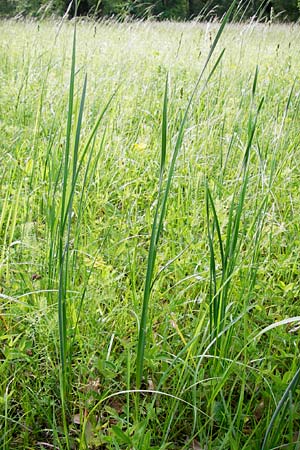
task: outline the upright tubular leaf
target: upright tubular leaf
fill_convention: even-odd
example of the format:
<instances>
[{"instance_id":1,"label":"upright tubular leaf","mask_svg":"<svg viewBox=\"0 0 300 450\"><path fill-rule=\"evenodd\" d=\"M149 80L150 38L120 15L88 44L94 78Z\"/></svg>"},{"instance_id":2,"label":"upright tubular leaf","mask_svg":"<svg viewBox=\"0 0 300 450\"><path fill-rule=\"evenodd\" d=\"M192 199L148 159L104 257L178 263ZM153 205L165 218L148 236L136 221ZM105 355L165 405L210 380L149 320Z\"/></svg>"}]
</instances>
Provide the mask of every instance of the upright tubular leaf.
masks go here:
<instances>
[{"instance_id":1,"label":"upright tubular leaf","mask_svg":"<svg viewBox=\"0 0 300 450\"><path fill-rule=\"evenodd\" d=\"M268 449L267 445L269 437L271 432L274 427L275 422L280 412L284 407L289 396L289 395L294 393L296 388L300 381L300 367L299 367L296 372L281 398L274 412L266 432L261 449L262 450ZM280 430L281 432L280 426L277 430L277 431L280 436Z\"/></svg>"},{"instance_id":2,"label":"upright tubular leaf","mask_svg":"<svg viewBox=\"0 0 300 450\"><path fill-rule=\"evenodd\" d=\"M76 52L76 23L74 27L70 80L66 138L65 152L63 162L63 174L59 232L59 245L58 253L59 275L58 300L58 313L59 331L60 353L60 388L63 428L66 439L66 445L68 450L70 448L68 436L68 427L66 414L67 402L67 328L68 330L66 307L66 299L68 271L67 265L68 255L68 244L70 229L70 225L66 237L66 219L69 215L71 203L69 195L72 196L72 188L70 194L69 181L70 160L71 152L72 122L73 113L74 97L75 71ZM77 165L76 149L73 156L73 164ZM81 103L83 108L84 97ZM81 120L79 113L79 123ZM74 165L73 167L73 175L74 173Z\"/></svg>"},{"instance_id":3,"label":"upright tubular leaf","mask_svg":"<svg viewBox=\"0 0 300 450\"><path fill-rule=\"evenodd\" d=\"M241 244L239 233L249 178L249 168L250 152L257 125L258 116L263 105L264 98L262 98L254 116L251 108L248 125L248 139L244 154L240 175L242 179L242 183L239 194L236 188L230 207L225 241L223 241L218 217L213 198L207 183L206 184L206 207L207 223L210 258L210 284L209 297L210 325L211 339L215 338L225 326L226 310L228 302L228 294L238 255ZM221 262L221 276L219 282L216 272L216 266L215 233L216 233L219 247ZM253 106L255 96L257 88L258 70L256 67L252 89L252 102L251 106ZM217 342L216 350L219 350L220 342ZM210 217L210 209L212 212L212 217ZM227 342L229 343L230 337Z\"/></svg>"},{"instance_id":4,"label":"upright tubular leaf","mask_svg":"<svg viewBox=\"0 0 300 450\"><path fill-rule=\"evenodd\" d=\"M162 128L162 134L161 153L161 157L160 176L160 181L162 182L164 170L165 168L166 155L167 139L167 118L168 98L168 76L166 77L165 90L163 109Z\"/></svg>"},{"instance_id":5,"label":"upright tubular leaf","mask_svg":"<svg viewBox=\"0 0 300 450\"><path fill-rule=\"evenodd\" d=\"M142 309L139 333L137 353L136 384L138 390L141 385L143 372L144 356L146 341L146 330L147 326L149 302L158 243L162 231L164 218L166 213L166 207L176 163L177 157L181 147L184 135L185 126L192 102L197 91L204 74L222 34L225 26L236 4L236 0L234 0L231 5L224 18L213 42L206 60L190 97L181 122L177 138L169 167L165 189L162 196L162 178L164 171L166 152L167 124L167 102L168 98L167 81L166 83L163 112L162 129L161 156L161 164L158 201L153 222L148 257L147 269L145 283ZM223 50L209 74L203 88L203 90L219 64L224 52Z\"/></svg>"}]
</instances>

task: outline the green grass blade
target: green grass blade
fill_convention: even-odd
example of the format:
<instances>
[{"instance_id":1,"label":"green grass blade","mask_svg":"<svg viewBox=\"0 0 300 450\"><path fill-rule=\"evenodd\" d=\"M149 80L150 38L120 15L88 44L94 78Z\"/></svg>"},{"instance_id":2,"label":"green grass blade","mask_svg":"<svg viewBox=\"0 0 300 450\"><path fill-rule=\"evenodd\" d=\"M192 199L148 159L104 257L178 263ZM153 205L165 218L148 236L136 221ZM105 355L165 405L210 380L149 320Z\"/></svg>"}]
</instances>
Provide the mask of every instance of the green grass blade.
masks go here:
<instances>
[{"instance_id":1,"label":"green grass blade","mask_svg":"<svg viewBox=\"0 0 300 450\"><path fill-rule=\"evenodd\" d=\"M166 156L167 146L168 116L168 78L170 77L166 76L165 90L163 107L162 128L162 133L161 150L161 154L160 175L160 179L162 183L165 168Z\"/></svg>"},{"instance_id":2,"label":"green grass blade","mask_svg":"<svg viewBox=\"0 0 300 450\"><path fill-rule=\"evenodd\" d=\"M287 387L278 404L273 414L270 422L267 429L262 445L261 450L263 450L267 449L267 445L268 439L273 428L276 420L279 415L280 411L283 409L286 402L290 394L293 394L300 380L300 366ZM281 430L279 426L279 428L276 432L280 435Z\"/></svg>"},{"instance_id":3,"label":"green grass blade","mask_svg":"<svg viewBox=\"0 0 300 450\"><path fill-rule=\"evenodd\" d=\"M59 251L58 255L59 273L58 300L58 314L59 330L60 352L60 389L62 417L63 426L67 449L70 448L67 418L68 377L68 371L67 360L68 356L67 341L68 326L67 319L67 295L69 246L72 200L74 192L74 186L70 185L69 179L71 148L73 113L75 77L76 51L76 25L75 23L73 37L72 56L69 91L69 100L67 120L67 126L63 173L61 204L59 232ZM73 181L76 170L78 155L79 137L85 97L86 83L86 79L81 102L77 126L73 156L73 171L72 173ZM69 217L68 229L66 229L66 218Z\"/></svg>"},{"instance_id":4,"label":"green grass blade","mask_svg":"<svg viewBox=\"0 0 300 450\"><path fill-rule=\"evenodd\" d=\"M136 385L139 390L142 380L147 328L149 303L158 242L162 231L166 210L167 202L174 173L177 157L183 141L185 127L191 105L207 67L223 32L225 26L228 21L237 1L234 0L231 5L224 18L213 42L206 60L190 97L181 122L178 133L168 172L166 184L162 199L160 204L161 188L161 184L162 180L160 176L158 201L153 222L148 257L147 268L140 325L138 341L136 365ZM166 83L163 112L162 130L161 173L162 174L165 162L167 123L167 104L168 92ZM211 77L219 64L224 52L222 52L209 74L203 89L205 88L208 81Z\"/></svg>"},{"instance_id":5,"label":"green grass blade","mask_svg":"<svg viewBox=\"0 0 300 450\"><path fill-rule=\"evenodd\" d=\"M221 231L218 217L212 195L209 188L207 183L206 182L207 201L208 207L207 205L208 209L210 204L213 214L214 222L214 226L215 224L217 234L221 258L222 266L224 265L224 259L225 261L224 254L223 242L222 240Z\"/></svg>"},{"instance_id":6,"label":"green grass blade","mask_svg":"<svg viewBox=\"0 0 300 450\"><path fill-rule=\"evenodd\" d=\"M75 139L73 151L73 161L72 178L70 183L71 185L71 189L69 197L68 204L66 209L65 222L68 217L68 230L66 246L69 245L70 233L71 221L73 200L74 198L76 182L78 175L78 161L80 138L84 106L86 93L87 81L87 77L85 76L79 111L76 128Z\"/></svg>"},{"instance_id":7,"label":"green grass blade","mask_svg":"<svg viewBox=\"0 0 300 450\"><path fill-rule=\"evenodd\" d=\"M146 331L148 311L148 307L151 290L157 248L158 232L157 225L159 214L160 203L159 200L161 195L163 178L164 174L166 157L167 135L168 121L167 122L168 104L168 76L166 77L165 89L163 105L162 130L161 158L158 201L157 204L151 234L148 256L147 269L145 283L143 302L142 312L140 324L138 344L137 355L136 385L140 387L142 378L144 354L146 338Z\"/></svg>"}]
</instances>

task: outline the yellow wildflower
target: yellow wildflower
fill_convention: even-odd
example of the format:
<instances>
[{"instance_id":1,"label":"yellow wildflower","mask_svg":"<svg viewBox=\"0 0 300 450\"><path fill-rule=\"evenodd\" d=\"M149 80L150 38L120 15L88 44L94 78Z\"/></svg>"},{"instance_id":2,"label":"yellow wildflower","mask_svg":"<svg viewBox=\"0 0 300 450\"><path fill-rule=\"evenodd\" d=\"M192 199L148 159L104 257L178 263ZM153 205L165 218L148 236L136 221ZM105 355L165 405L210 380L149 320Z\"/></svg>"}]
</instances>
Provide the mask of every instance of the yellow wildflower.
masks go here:
<instances>
[{"instance_id":1,"label":"yellow wildflower","mask_svg":"<svg viewBox=\"0 0 300 450\"><path fill-rule=\"evenodd\" d=\"M133 149L139 151L144 151L147 147L148 146L144 143L142 142L140 143L136 143L133 145Z\"/></svg>"}]
</instances>

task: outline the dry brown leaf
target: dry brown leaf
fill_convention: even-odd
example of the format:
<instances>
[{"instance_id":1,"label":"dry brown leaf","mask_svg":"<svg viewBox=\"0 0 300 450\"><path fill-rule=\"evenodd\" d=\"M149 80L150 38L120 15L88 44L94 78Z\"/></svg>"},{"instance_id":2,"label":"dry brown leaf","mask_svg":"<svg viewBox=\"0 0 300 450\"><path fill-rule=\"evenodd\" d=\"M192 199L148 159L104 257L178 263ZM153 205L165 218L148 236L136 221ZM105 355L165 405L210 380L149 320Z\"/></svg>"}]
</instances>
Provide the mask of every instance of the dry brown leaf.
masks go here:
<instances>
[{"instance_id":1,"label":"dry brown leaf","mask_svg":"<svg viewBox=\"0 0 300 450\"><path fill-rule=\"evenodd\" d=\"M109 400L109 406L114 409L117 413L117 414L121 414L123 412L124 402L115 397Z\"/></svg>"},{"instance_id":2,"label":"dry brown leaf","mask_svg":"<svg viewBox=\"0 0 300 450\"><path fill-rule=\"evenodd\" d=\"M80 423L80 414L75 414L73 417L73 423L76 424L80 425L81 421Z\"/></svg>"},{"instance_id":3,"label":"dry brown leaf","mask_svg":"<svg viewBox=\"0 0 300 450\"><path fill-rule=\"evenodd\" d=\"M148 379L148 390L153 390L151 391L155 390L155 388L154 383L152 379Z\"/></svg>"},{"instance_id":4,"label":"dry brown leaf","mask_svg":"<svg viewBox=\"0 0 300 450\"><path fill-rule=\"evenodd\" d=\"M200 446L200 444L195 438L192 443L192 449L195 450L204 450L204 448Z\"/></svg>"},{"instance_id":5,"label":"dry brown leaf","mask_svg":"<svg viewBox=\"0 0 300 450\"><path fill-rule=\"evenodd\" d=\"M254 411L254 416L257 422L258 421L262 418L262 416L265 408L265 404L263 400L257 405L257 406Z\"/></svg>"}]
</instances>

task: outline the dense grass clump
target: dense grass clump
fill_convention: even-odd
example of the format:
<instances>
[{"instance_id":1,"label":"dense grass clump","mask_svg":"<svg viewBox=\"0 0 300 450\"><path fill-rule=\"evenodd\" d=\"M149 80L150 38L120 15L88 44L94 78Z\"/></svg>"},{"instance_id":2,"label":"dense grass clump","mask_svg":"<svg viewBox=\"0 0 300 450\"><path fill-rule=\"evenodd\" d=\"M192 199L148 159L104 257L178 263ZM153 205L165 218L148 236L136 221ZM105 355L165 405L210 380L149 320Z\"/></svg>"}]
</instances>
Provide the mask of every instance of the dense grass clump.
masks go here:
<instances>
[{"instance_id":1,"label":"dense grass clump","mask_svg":"<svg viewBox=\"0 0 300 450\"><path fill-rule=\"evenodd\" d=\"M74 36L74 23L0 22L0 128L1 132L0 239L0 333L1 338L0 399L0 442L3 449L57 448L62 449L250 449L300 448L299 371L299 202L300 150L299 119L300 110L299 55L300 30L298 26L245 24L228 26L221 36L217 24L144 22L140 23L78 22Z\"/></svg>"}]
</instances>

